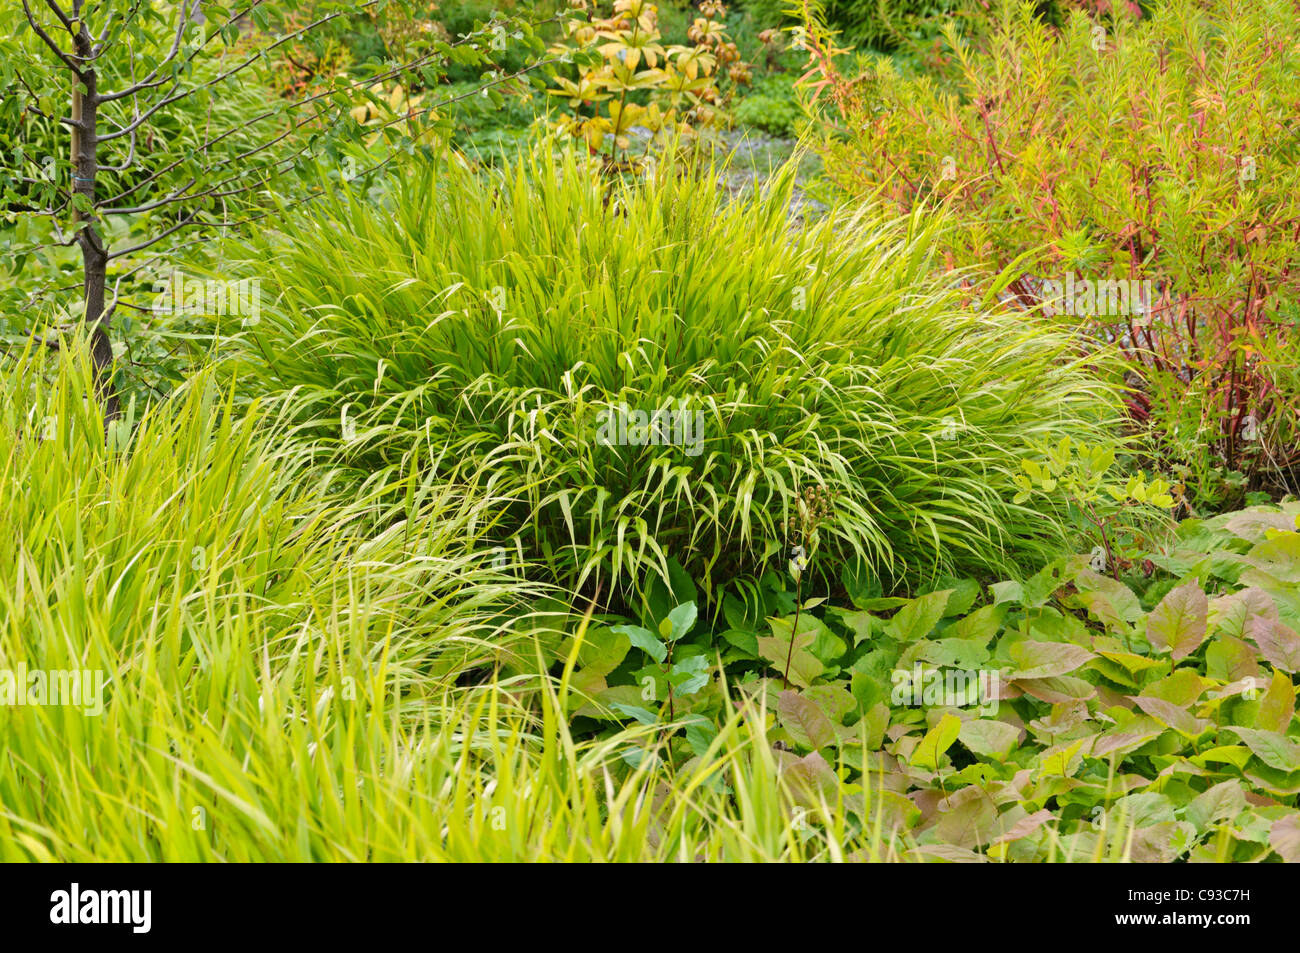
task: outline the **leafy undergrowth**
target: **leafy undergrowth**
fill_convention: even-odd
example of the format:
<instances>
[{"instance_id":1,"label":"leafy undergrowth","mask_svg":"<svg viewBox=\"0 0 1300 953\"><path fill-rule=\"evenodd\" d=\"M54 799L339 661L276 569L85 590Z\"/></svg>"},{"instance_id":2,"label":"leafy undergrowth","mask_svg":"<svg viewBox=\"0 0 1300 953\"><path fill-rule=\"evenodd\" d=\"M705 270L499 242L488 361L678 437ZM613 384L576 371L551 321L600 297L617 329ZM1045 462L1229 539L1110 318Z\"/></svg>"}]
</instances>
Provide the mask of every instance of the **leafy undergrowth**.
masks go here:
<instances>
[{"instance_id":1,"label":"leafy undergrowth","mask_svg":"<svg viewBox=\"0 0 1300 953\"><path fill-rule=\"evenodd\" d=\"M284 436L283 423L253 408L244 414L202 378L144 414L133 431L116 424L106 436L85 362L60 351L47 362L24 356L0 383L0 512L17 544L0 552L0 858L8 860L1152 860L1297 858L1300 743L1295 738L1293 676L1300 661L1300 504L1186 523L1133 589L1083 568L1086 559L1062 559L1025 582L1001 582L988 589L965 579L907 600L852 587L856 606L837 608L796 596L770 573L749 604L733 596L722 605L724 623L697 616L693 585L678 571L670 585L650 586L643 623L563 616L550 590L496 568L480 539L493 504L471 485L391 471L346 502L327 489L334 477ZM21 673L45 672L52 693L57 679L83 672L97 691L60 703L26 679L24 698L13 697ZM951 673L985 673L986 689L946 698ZM920 705L902 696L919 670Z\"/></svg>"},{"instance_id":2,"label":"leafy undergrowth","mask_svg":"<svg viewBox=\"0 0 1300 953\"><path fill-rule=\"evenodd\" d=\"M628 720L658 730L658 748L623 752L630 764L661 755L691 764L709 751L718 718L744 697L765 713L768 740L796 797L790 821L797 829L818 830L821 818L848 815L900 857L957 860L1293 861L1300 857L1300 731L1296 730L1294 674L1300 665L1300 502L1183 522L1169 544L1124 582L1093 572L1085 556L1058 559L1027 580L992 584L953 579L915 599L858 597L850 610L809 599L795 613L794 596L769 575L761 613L728 602L721 631L709 631L688 600L665 613L657 626L595 625L577 648L574 681L589 697L573 711L576 726ZM713 676L721 662L728 685Z\"/></svg>"}]
</instances>

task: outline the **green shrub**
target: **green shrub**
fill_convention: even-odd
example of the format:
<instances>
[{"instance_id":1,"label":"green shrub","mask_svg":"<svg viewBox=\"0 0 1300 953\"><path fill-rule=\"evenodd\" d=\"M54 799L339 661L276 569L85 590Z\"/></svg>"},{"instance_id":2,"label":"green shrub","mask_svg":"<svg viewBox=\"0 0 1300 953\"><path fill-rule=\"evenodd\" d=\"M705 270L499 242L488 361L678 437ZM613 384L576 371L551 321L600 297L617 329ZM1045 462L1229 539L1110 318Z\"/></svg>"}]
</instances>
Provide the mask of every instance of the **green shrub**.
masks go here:
<instances>
[{"instance_id":1,"label":"green shrub","mask_svg":"<svg viewBox=\"0 0 1300 953\"><path fill-rule=\"evenodd\" d=\"M1034 441L1069 431L1103 443L1117 407L1112 394L1074 358L1069 336L1000 311L982 311L934 277L929 252L939 222L923 215L895 224L857 213L792 231L786 215L790 170L755 204L727 203L713 174L679 175L667 167L653 181L608 192L581 160L540 152L511 172L481 177L460 169L414 168L382 206L339 192L246 247L247 270L266 279L263 318L236 339L230 367L246 393L296 396L302 430L362 474L393 468L462 469L512 501L497 525L566 584L600 583L626 597L650 573L666 579L673 559L707 589L787 559L784 527L796 493L818 486L839 494L820 541L829 573L861 559L890 584L916 581L946 569L988 570L1052 549L1060 540L1055 515L1011 503L1021 458ZM621 404L633 414L684 410L693 429L632 445L617 432Z\"/></svg>"},{"instance_id":2,"label":"green shrub","mask_svg":"<svg viewBox=\"0 0 1300 953\"><path fill-rule=\"evenodd\" d=\"M452 39L470 34L497 18L527 14L530 21L540 23L558 16L562 22L566 6L563 0L446 0L431 11L431 15ZM452 63L448 70L448 76L454 82L480 82L482 71L480 65ZM527 55L514 48L509 48L503 56L495 59L496 64L508 74L523 68L528 61ZM558 26L548 23L543 31L548 40L558 33Z\"/></svg>"},{"instance_id":3,"label":"green shrub","mask_svg":"<svg viewBox=\"0 0 1300 953\"><path fill-rule=\"evenodd\" d=\"M774 24L784 22L788 25L795 21L789 14L809 8L840 34L840 39L849 45L880 50L892 50L917 30L922 23L935 21L950 15L963 6L962 0L815 0L809 4L801 0L745 0L743 7L756 22Z\"/></svg>"},{"instance_id":4,"label":"green shrub","mask_svg":"<svg viewBox=\"0 0 1300 953\"><path fill-rule=\"evenodd\" d=\"M781 137L793 137L796 133L796 124L803 114L794 92L794 76L772 76L755 83L754 91L739 100L733 110L733 118L739 123L757 128L771 135Z\"/></svg>"},{"instance_id":5,"label":"green shrub","mask_svg":"<svg viewBox=\"0 0 1300 953\"><path fill-rule=\"evenodd\" d=\"M942 200L953 206L959 226L945 235L953 263L1013 272L1012 292L1023 305L1061 305L1060 287L1071 280L1084 298L1077 320L1097 338L1120 345L1132 360L1142 390L1132 401L1133 420L1149 432L1161 467L1179 468L1196 507L1233 507L1251 490L1294 491L1300 454L1300 397L1292 370L1300 361L1296 333L1300 236L1292 226L1300 207L1300 144L1294 129L1294 78L1300 69L1300 49L1294 42L1295 4L1284 0L1256 3L1171 0L1140 20L1126 15L1095 21L1076 11L1059 31L1036 19L1032 4L1003 7L987 37L964 38L951 29L945 77L906 77L880 59L854 82L836 77L834 100L844 108L823 149L827 176L854 197L880 198L901 214ZM1126 300L1091 303L1084 281L1118 284Z\"/></svg>"}]
</instances>

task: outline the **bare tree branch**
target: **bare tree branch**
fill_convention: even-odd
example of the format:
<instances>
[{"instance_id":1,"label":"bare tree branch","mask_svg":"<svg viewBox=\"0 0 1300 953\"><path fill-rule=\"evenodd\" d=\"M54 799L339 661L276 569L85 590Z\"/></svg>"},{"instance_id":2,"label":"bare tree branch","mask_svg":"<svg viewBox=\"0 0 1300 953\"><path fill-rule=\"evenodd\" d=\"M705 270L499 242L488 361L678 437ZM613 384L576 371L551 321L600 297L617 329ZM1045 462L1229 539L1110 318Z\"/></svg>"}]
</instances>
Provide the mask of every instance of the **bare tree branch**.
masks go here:
<instances>
[{"instance_id":1,"label":"bare tree branch","mask_svg":"<svg viewBox=\"0 0 1300 953\"><path fill-rule=\"evenodd\" d=\"M186 24L189 22L186 10L187 3L183 2L177 5L177 21L174 39L171 48L164 59L154 67L145 79L133 84L129 89L110 94L100 94L99 103L109 102L133 96L146 89L163 84L167 80L161 80L156 83L152 82L160 71L175 60L181 48Z\"/></svg>"},{"instance_id":2,"label":"bare tree branch","mask_svg":"<svg viewBox=\"0 0 1300 953\"><path fill-rule=\"evenodd\" d=\"M111 261L122 258L154 246L179 230L193 224L200 212L196 210L185 219L148 240L107 255L107 260Z\"/></svg>"},{"instance_id":3,"label":"bare tree branch","mask_svg":"<svg viewBox=\"0 0 1300 953\"><path fill-rule=\"evenodd\" d=\"M72 72L80 78L82 74L82 68L74 60L75 54L66 53L39 24L35 19L31 11L28 0L22 0L24 11L29 24L40 39Z\"/></svg>"}]
</instances>

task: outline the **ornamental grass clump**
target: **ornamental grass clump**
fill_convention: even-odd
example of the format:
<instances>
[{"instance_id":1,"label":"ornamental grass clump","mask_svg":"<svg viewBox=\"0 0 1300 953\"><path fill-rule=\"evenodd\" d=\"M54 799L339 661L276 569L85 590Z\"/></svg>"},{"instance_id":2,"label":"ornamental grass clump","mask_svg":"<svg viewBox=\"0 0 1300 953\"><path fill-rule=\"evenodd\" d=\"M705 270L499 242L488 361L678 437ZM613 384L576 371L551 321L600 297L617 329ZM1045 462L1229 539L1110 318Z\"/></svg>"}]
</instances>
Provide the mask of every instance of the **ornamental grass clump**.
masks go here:
<instances>
[{"instance_id":1,"label":"ornamental grass clump","mask_svg":"<svg viewBox=\"0 0 1300 953\"><path fill-rule=\"evenodd\" d=\"M233 252L265 285L261 321L233 331L227 373L238 373L241 392L292 400L298 431L359 480L415 471L475 475L503 504L492 523L501 544L545 565L548 579L619 601L678 564L710 594L720 585L785 566L784 526L799 494L814 486L836 494L835 516L822 527L817 572L833 578L850 565L893 587L952 571L989 571L1036 561L1063 543L1057 512L1013 503L1021 457L1040 440L1067 432L1105 445L1118 415L1116 394L1075 351L1073 338L1050 324L970 301L933 267L930 251L941 222L924 213L893 221L861 209L793 228L787 212L793 168L752 201L729 201L716 173L664 165L642 182L609 184L583 157L540 150L492 175L434 164L416 168L381 200L338 189Z\"/></svg>"}]
</instances>

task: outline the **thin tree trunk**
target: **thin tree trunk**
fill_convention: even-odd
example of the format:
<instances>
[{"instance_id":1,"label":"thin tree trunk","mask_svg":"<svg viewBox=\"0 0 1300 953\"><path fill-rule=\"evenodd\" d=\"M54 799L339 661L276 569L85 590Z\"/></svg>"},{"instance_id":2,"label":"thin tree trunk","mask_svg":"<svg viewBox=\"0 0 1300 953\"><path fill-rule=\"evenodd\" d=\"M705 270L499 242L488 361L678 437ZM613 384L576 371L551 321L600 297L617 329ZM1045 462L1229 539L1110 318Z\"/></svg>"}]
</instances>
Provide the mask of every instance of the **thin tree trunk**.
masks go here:
<instances>
[{"instance_id":1,"label":"thin tree trunk","mask_svg":"<svg viewBox=\"0 0 1300 953\"><path fill-rule=\"evenodd\" d=\"M74 210L76 221L84 224L78 235L78 243L83 254L85 322L91 333L92 356L98 395L104 406L106 425L120 416L120 403L112 378L113 351L109 331L111 312L105 309L108 252L97 230L93 213ZM75 123L72 134L73 194L84 198L87 209L94 206L97 171L97 114L98 108L97 75L93 67L84 67L72 95L72 117ZM86 23L82 20L74 43L82 63L90 62L93 41Z\"/></svg>"}]
</instances>

